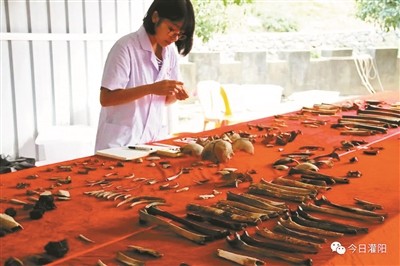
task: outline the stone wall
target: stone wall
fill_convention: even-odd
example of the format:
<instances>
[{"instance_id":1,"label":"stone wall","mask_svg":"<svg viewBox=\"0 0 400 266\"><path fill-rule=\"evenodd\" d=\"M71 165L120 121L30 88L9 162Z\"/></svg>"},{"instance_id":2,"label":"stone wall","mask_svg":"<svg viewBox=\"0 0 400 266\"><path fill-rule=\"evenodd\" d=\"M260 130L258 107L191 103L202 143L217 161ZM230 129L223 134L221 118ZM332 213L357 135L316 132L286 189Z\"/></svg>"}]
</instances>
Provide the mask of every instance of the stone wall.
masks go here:
<instances>
[{"instance_id":1,"label":"stone wall","mask_svg":"<svg viewBox=\"0 0 400 266\"><path fill-rule=\"evenodd\" d=\"M371 68L376 67L380 79L376 78L370 81L373 88L379 92L382 84L384 90L399 90L399 37L399 32L386 33L366 31L364 32L334 32L314 34L307 33L275 33L239 35L231 35L214 39L206 45L200 45L196 43L192 53L182 62L181 69L186 86L194 91L198 81L210 79L217 80L221 83L254 84L277 84L284 88L284 95L288 96L294 92L315 89L333 91L340 91L341 95L365 94L369 92L362 83L356 65L356 61L368 55L374 60L368 61ZM369 74L374 75L373 68Z\"/></svg>"}]
</instances>

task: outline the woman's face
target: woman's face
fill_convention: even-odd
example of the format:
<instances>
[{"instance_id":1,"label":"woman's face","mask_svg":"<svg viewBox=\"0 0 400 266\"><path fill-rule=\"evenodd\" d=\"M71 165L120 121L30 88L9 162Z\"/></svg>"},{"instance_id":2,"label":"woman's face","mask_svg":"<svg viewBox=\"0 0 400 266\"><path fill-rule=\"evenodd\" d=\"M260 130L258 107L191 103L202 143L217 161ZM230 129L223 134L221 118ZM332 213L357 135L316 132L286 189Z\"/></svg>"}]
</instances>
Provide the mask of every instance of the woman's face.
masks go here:
<instances>
[{"instance_id":1,"label":"woman's face","mask_svg":"<svg viewBox=\"0 0 400 266\"><path fill-rule=\"evenodd\" d=\"M155 35L153 36L155 40L160 46L165 47L181 39L187 38L181 30L183 25L183 21L176 22L165 18L161 18L159 17L157 12L154 12L153 17L153 21L155 25Z\"/></svg>"}]
</instances>

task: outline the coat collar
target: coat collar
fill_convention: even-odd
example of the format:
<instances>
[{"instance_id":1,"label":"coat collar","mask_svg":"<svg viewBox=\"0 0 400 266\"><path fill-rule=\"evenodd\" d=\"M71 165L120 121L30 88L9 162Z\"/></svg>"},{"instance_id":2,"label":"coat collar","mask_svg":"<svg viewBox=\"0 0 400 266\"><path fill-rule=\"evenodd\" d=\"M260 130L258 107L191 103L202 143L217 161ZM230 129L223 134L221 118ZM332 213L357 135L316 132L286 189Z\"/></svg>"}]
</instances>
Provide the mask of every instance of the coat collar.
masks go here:
<instances>
[{"instance_id":1,"label":"coat collar","mask_svg":"<svg viewBox=\"0 0 400 266\"><path fill-rule=\"evenodd\" d=\"M152 61L154 67L158 70L158 65L156 57L151 44L150 39L143 25L139 28L138 32L140 45L141 45L142 49L151 53L151 63ZM166 47L162 49L163 63L163 67L161 68L164 68L164 64L165 66L169 59L168 56L167 49Z\"/></svg>"}]
</instances>

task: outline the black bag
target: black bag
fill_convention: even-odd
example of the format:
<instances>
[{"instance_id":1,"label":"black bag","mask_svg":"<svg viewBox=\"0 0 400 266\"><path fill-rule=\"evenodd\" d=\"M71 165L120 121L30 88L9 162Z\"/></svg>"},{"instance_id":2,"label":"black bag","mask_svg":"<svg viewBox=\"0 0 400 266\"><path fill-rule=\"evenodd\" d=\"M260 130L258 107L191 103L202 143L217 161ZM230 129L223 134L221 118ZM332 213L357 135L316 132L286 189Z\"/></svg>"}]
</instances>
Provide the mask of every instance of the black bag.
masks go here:
<instances>
[{"instance_id":1,"label":"black bag","mask_svg":"<svg viewBox=\"0 0 400 266\"><path fill-rule=\"evenodd\" d=\"M34 158L20 157L13 160L9 157L10 156L4 157L2 154L0 157L0 174L12 172L16 171L33 167L35 167L35 160Z\"/></svg>"}]
</instances>

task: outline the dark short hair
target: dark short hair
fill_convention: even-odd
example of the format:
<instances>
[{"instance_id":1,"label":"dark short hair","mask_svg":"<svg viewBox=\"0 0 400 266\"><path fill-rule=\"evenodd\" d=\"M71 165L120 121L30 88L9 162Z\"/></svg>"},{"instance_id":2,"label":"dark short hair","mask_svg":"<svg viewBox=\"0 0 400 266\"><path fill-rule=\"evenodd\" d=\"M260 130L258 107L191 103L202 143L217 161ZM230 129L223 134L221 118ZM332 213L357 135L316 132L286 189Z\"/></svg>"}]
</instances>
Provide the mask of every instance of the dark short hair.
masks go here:
<instances>
[{"instance_id":1,"label":"dark short hair","mask_svg":"<svg viewBox=\"0 0 400 266\"><path fill-rule=\"evenodd\" d=\"M185 57L191 51L193 44L193 39L195 24L195 19L194 12L192 4L190 0L154 0L147 12L143 20L143 25L147 33L154 35L155 33L155 25L152 21L152 16L155 11L157 11L161 19L168 19L174 22L183 21L182 30L186 36L186 39L176 41L175 44L178 48L178 52Z\"/></svg>"}]
</instances>

